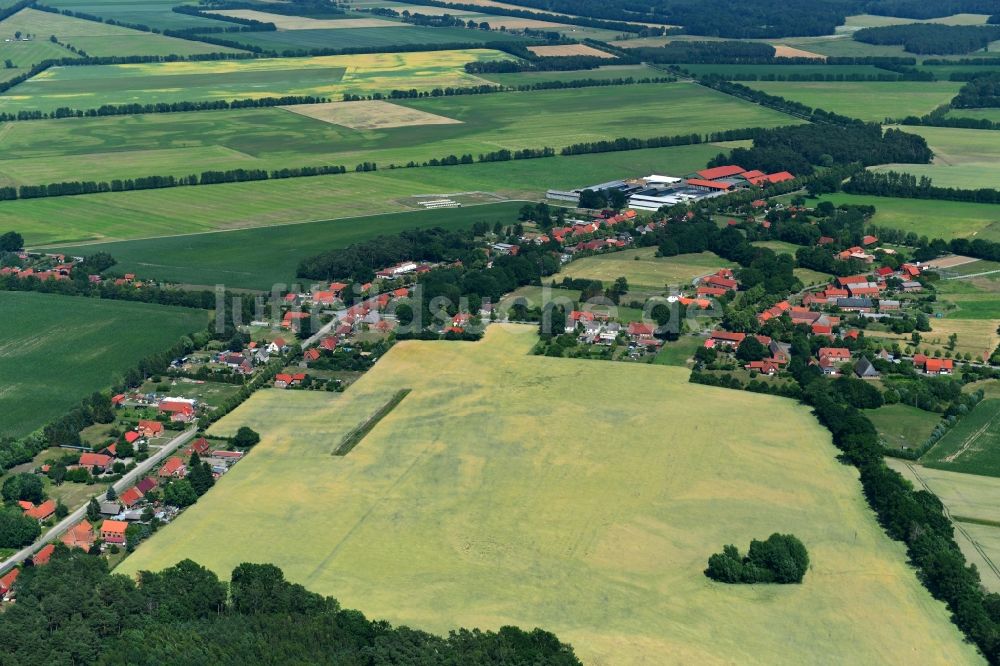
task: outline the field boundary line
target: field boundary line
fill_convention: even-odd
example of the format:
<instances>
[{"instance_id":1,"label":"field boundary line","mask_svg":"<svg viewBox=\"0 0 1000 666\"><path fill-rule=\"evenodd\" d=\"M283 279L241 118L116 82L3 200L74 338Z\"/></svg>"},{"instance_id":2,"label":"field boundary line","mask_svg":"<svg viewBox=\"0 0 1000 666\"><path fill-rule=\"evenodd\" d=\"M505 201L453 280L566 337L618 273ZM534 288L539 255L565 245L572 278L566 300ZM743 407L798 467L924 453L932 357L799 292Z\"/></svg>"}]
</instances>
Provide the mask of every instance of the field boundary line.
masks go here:
<instances>
[{"instance_id":1,"label":"field boundary line","mask_svg":"<svg viewBox=\"0 0 1000 666\"><path fill-rule=\"evenodd\" d=\"M413 389L405 388L398 391L371 416L347 433L341 442L331 454L335 456L345 456L357 446L378 424L382 420L400 404Z\"/></svg>"},{"instance_id":2,"label":"field boundary line","mask_svg":"<svg viewBox=\"0 0 1000 666\"><path fill-rule=\"evenodd\" d=\"M954 526L979 554L983 559L986 564L999 579L1000 577L1000 568L990 558L982 547L961 524L960 520L951 514L947 506L942 502L943 511L945 516L951 521ZM926 491L937 497L925 481L922 476L918 473L913 464L907 461L903 461L914 477Z\"/></svg>"}]
</instances>

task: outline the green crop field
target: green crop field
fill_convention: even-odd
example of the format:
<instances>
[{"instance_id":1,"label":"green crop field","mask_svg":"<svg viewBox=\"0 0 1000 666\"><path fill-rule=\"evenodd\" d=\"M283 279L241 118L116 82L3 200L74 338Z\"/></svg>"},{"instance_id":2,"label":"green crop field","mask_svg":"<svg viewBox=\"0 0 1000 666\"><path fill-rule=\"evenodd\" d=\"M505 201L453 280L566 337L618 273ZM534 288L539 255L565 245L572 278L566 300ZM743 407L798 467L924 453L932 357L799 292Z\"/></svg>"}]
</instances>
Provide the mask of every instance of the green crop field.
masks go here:
<instances>
[{"instance_id":1,"label":"green crop field","mask_svg":"<svg viewBox=\"0 0 1000 666\"><path fill-rule=\"evenodd\" d=\"M39 37L26 41L0 41L0 64L10 60L15 67L0 69L0 79L5 80L25 73L33 65L51 59L74 58L78 56L62 46L52 43L46 38ZM7 39L13 39L13 32L5 29L6 22L0 22L0 40Z\"/></svg>"},{"instance_id":2,"label":"green crop field","mask_svg":"<svg viewBox=\"0 0 1000 666\"><path fill-rule=\"evenodd\" d=\"M977 567L984 585L989 591L1000 593L1000 525L997 521L996 507L1000 504L1000 479L931 468L901 460L887 459L889 466L898 471L919 489L926 489L938 496L948 510L956 527L955 536L956 541L969 562Z\"/></svg>"},{"instance_id":3,"label":"green crop field","mask_svg":"<svg viewBox=\"0 0 1000 666\"><path fill-rule=\"evenodd\" d=\"M0 202L0 228L19 230L31 246L127 239L312 221L423 208L413 199L417 195L434 196L462 192L493 192L504 198L542 198L547 188L570 188L617 178L647 175L672 169L685 174L703 167L719 150L707 144L681 147L433 168L407 169L304 178L63 197L56 197ZM493 195L479 199L497 200Z\"/></svg>"},{"instance_id":4,"label":"green crop field","mask_svg":"<svg viewBox=\"0 0 1000 666\"><path fill-rule=\"evenodd\" d=\"M387 48L403 45L484 44L490 42L524 42L525 38L511 33L452 28L423 27L401 24L401 26L271 31L235 33L226 37L245 46L257 47L279 53L314 49Z\"/></svg>"},{"instance_id":5,"label":"green crop field","mask_svg":"<svg viewBox=\"0 0 1000 666\"><path fill-rule=\"evenodd\" d=\"M979 237L1000 242L1000 205L934 200L907 199L838 193L821 197L836 204L869 205L875 206L877 210L872 222L876 226L892 227L932 238Z\"/></svg>"},{"instance_id":6,"label":"green crop field","mask_svg":"<svg viewBox=\"0 0 1000 666\"><path fill-rule=\"evenodd\" d=\"M1000 108L983 108L979 109L953 109L947 113L947 117L952 118L969 118L989 120L993 122L1000 123Z\"/></svg>"},{"instance_id":7,"label":"green crop field","mask_svg":"<svg viewBox=\"0 0 1000 666\"><path fill-rule=\"evenodd\" d=\"M121 22L148 26L159 29L185 29L194 28L233 27L232 23L174 12L171 8L184 4L196 5L198 3L175 0L143 0L139 3L132 0L46 0L46 4L62 10L68 10L98 16L106 20L113 19Z\"/></svg>"},{"instance_id":8,"label":"green crop field","mask_svg":"<svg viewBox=\"0 0 1000 666\"><path fill-rule=\"evenodd\" d=\"M964 189L993 188L1000 179L1000 131L906 126L900 128L907 132L923 136L934 153L933 163L929 165L903 164L892 164L874 168L880 171L894 171L929 177L936 186Z\"/></svg>"},{"instance_id":9,"label":"green crop field","mask_svg":"<svg viewBox=\"0 0 1000 666\"><path fill-rule=\"evenodd\" d=\"M469 61L508 58L507 54L485 49L449 51L269 59L226 61L173 62L52 68L12 89L0 97L0 103L7 112L22 110L51 110L72 104L74 108L89 109L111 104L222 100L308 95L341 98L344 93L368 94L399 89L427 90L431 88L480 84L482 80L464 72L463 65Z\"/></svg>"},{"instance_id":10,"label":"green crop field","mask_svg":"<svg viewBox=\"0 0 1000 666\"><path fill-rule=\"evenodd\" d=\"M946 310L946 317L962 319L1000 319L1000 262L975 261L955 268L965 270L971 277L944 280L937 282L938 304L954 304L956 308ZM997 271L986 275L978 275L979 272Z\"/></svg>"},{"instance_id":11,"label":"green crop field","mask_svg":"<svg viewBox=\"0 0 1000 666\"><path fill-rule=\"evenodd\" d=\"M663 290L665 285L689 286L694 278L712 273L721 268L733 268L737 266L710 252L680 255L662 258L655 257L656 248L650 247L596 255L576 260L563 267L560 276L600 280L606 284L612 284L616 278L625 276L631 289L644 289Z\"/></svg>"},{"instance_id":12,"label":"green crop field","mask_svg":"<svg viewBox=\"0 0 1000 666\"><path fill-rule=\"evenodd\" d=\"M62 42L82 50L91 56L164 55L190 55L223 52L237 52L235 49L150 33L33 9L24 9L0 23L0 35L5 36L16 31L35 35L36 39L48 42L49 36L54 35Z\"/></svg>"},{"instance_id":13,"label":"green crop field","mask_svg":"<svg viewBox=\"0 0 1000 666\"><path fill-rule=\"evenodd\" d=\"M541 626L558 633L587 664L692 663L779 663L801 655L837 655L838 662L869 663L903 660L973 664L979 659L909 568L901 545L887 539L862 498L855 470L836 462L837 451L807 409L790 400L689 384L685 369L528 356L535 341L534 327L491 328L483 343L401 343L344 394L262 391L211 429L214 434L229 434L245 423L261 433L263 442L204 498L143 545L116 570L129 575L192 557L223 575L241 561L273 561L293 580L375 617L440 632L454 626ZM742 543L775 531L795 533L808 546L812 565L801 586L728 586L710 582L702 573L708 555L727 543ZM330 455L339 440L403 387L413 391L346 457ZM718 418L720 404L739 427ZM579 396L601 395L600 408Z\"/></svg>"},{"instance_id":14,"label":"green crop field","mask_svg":"<svg viewBox=\"0 0 1000 666\"><path fill-rule=\"evenodd\" d=\"M952 99L963 84L958 82L939 81L931 82L751 82L744 84L761 91L814 107L869 121L881 121L887 118L902 118L909 115L923 115Z\"/></svg>"},{"instance_id":15,"label":"green crop field","mask_svg":"<svg viewBox=\"0 0 1000 666\"><path fill-rule=\"evenodd\" d=\"M293 107L88 118L9 123L2 127L5 149L0 157L0 184L32 184L77 180L81 174L104 180L149 174L181 176L213 169L252 168L269 169L324 164L344 164L351 167L362 161L399 165L466 153L476 155L504 148L512 150L549 146L557 149L575 143L621 137L644 137L705 132L749 126L774 126L799 122L786 116L689 83L624 86L613 89L623 109L611 115L601 106L608 92L603 88L508 93L411 100L364 108L370 112L369 125L357 125L346 117L354 103L337 105L330 118L355 125L351 127L307 116L322 107L307 104ZM427 115L428 121L417 120L398 126L383 126L378 119L389 121L409 108ZM685 172L667 163L660 168L680 176Z\"/></svg>"},{"instance_id":16,"label":"green crop field","mask_svg":"<svg viewBox=\"0 0 1000 666\"><path fill-rule=\"evenodd\" d=\"M915 449L921 445L927 440L934 428L941 420L941 415L925 411L911 406L900 404L893 404L870 410L866 410L865 414L875 426L886 447L893 449Z\"/></svg>"},{"instance_id":17,"label":"green crop field","mask_svg":"<svg viewBox=\"0 0 1000 666\"><path fill-rule=\"evenodd\" d=\"M223 284L234 287L269 290L275 283L294 282L298 264L301 260L324 250L343 247L382 235L396 234L406 229L438 227L449 229L469 228L478 221L509 224L516 221L520 203L511 202L453 209L419 211L227 232L177 236L72 248L68 252L87 254L102 250L112 253L119 263L114 270L134 272L139 275L180 283L207 285Z\"/></svg>"},{"instance_id":18,"label":"green crop field","mask_svg":"<svg viewBox=\"0 0 1000 666\"><path fill-rule=\"evenodd\" d=\"M204 311L121 301L86 299L28 292L0 292L0 387L0 436L22 436L56 418L94 391L108 388L139 360L170 346L181 337L207 325L210 316Z\"/></svg>"},{"instance_id":19,"label":"green crop field","mask_svg":"<svg viewBox=\"0 0 1000 666\"><path fill-rule=\"evenodd\" d=\"M1000 477L1000 399L986 399L964 417L933 447L922 457L921 462L926 466L966 473Z\"/></svg>"}]
</instances>

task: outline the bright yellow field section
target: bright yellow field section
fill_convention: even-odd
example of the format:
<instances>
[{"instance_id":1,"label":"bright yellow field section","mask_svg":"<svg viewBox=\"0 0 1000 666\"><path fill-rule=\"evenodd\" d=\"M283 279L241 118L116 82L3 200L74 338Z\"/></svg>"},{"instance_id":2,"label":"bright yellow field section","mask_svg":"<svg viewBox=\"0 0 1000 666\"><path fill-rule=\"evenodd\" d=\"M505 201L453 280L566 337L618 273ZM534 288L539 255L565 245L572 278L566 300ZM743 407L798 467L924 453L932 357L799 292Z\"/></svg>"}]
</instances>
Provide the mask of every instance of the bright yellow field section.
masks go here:
<instances>
[{"instance_id":1,"label":"bright yellow field section","mask_svg":"<svg viewBox=\"0 0 1000 666\"><path fill-rule=\"evenodd\" d=\"M864 502L854 469L837 463L828 434L805 409L789 400L689 384L682 368L536 357L527 354L535 342L533 328L493 328L480 343L402 342L343 395L265 389L220 422L212 431L226 435L246 423L261 433L263 441L200 502L142 546L118 568L125 573L162 568L188 556L224 575L242 561L275 562L292 579L369 615L437 632L456 627L542 626L570 642L586 664L976 663L978 659L905 563L904 549L884 536ZM776 531L796 533L808 546L813 565L800 586L728 586L711 582L702 573L709 555L728 543L746 544ZM372 414L402 387L412 392L344 458L329 455L346 432Z\"/></svg>"}]
</instances>

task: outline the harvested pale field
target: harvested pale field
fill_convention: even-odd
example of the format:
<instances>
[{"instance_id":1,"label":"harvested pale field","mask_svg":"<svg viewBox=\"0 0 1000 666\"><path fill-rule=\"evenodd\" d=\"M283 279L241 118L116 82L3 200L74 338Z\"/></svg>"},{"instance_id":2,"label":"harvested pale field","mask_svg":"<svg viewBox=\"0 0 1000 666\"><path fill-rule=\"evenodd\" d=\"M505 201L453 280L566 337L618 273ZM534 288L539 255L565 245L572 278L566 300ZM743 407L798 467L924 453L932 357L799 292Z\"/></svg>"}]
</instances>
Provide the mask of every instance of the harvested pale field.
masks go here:
<instances>
[{"instance_id":1,"label":"harvested pale field","mask_svg":"<svg viewBox=\"0 0 1000 666\"><path fill-rule=\"evenodd\" d=\"M374 18L350 19L318 19L296 16L289 16L254 10L221 10L209 9L210 13L274 24L278 30L301 30L365 28L408 27L412 24Z\"/></svg>"},{"instance_id":2,"label":"harvested pale field","mask_svg":"<svg viewBox=\"0 0 1000 666\"><path fill-rule=\"evenodd\" d=\"M838 463L829 435L805 408L790 400L687 383L687 369L530 356L535 327L492 327L480 343L402 342L345 393L262 390L211 429L227 435L246 424L262 434L262 442L195 505L145 543L116 570L126 574L169 566L189 556L224 575L240 562L274 562L290 579L371 616L438 632L461 625L495 629L505 624L546 628L572 644L587 665L766 663L982 663L951 622L945 607L920 585L901 544L888 540L863 499L856 469ZM728 543L744 544L777 531L795 533L809 548L812 565L801 586L729 586L711 582L702 573L709 555ZM343 436L404 387L413 391L344 458L330 455Z\"/></svg>"},{"instance_id":3,"label":"harvested pale field","mask_svg":"<svg viewBox=\"0 0 1000 666\"><path fill-rule=\"evenodd\" d=\"M775 57L782 58L811 58L821 60L826 60L827 56L781 44L774 44L775 52Z\"/></svg>"},{"instance_id":4,"label":"harvested pale field","mask_svg":"<svg viewBox=\"0 0 1000 666\"><path fill-rule=\"evenodd\" d=\"M341 102L285 106L281 108L291 112L325 122L359 130L368 130L401 127L431 125L462 124L462 121L378 100L371 101Z\"/></svg>"},{"instance_id":5,"label":"harvested pale field","mask_svg":"<svg viewBox=\"0 0 1000 666\"><path fill-rule=\"evenodd\" d=\"M568 45L536 46L528 46L528 50L537 55L543 57L570 56L587 56L614 59L614 55L583 44L570 44Z\"/></svg>"},{"instance_id":6,"label":"harvested pale field","mask_svg":"<svg viewBox=\"0 0 1000 666\"><path fill-rule=\"evenodd\" d=\"M931 260L927 265L931 268L936 269L944 269L951 268L974 262L979 260L975 258L961 255L949 255L947 256Z\"/></svg>"},{"instance_id":7,"label":"harvested pale field","mask_svg":"<svg viewBox=\"0 0 1000 666\"><path fill-rule=\"evenodd\" d=\"M939 351L943 356L947 350L949 336L954 333L958 335L955 352L962 354L969 353L973 360L980 361L988 358L1000 343L1000 335L996 332L1000 323L1000 319L984 318L967 319L951 318L933 318L931 322L932 331L921 333L921 341L918 347L925 353L932 354ZM866 336L880 338L899 343L901 347L912 346L909 335L894 334L889 332L866 330Z\"/></svg>"}]
</instances>

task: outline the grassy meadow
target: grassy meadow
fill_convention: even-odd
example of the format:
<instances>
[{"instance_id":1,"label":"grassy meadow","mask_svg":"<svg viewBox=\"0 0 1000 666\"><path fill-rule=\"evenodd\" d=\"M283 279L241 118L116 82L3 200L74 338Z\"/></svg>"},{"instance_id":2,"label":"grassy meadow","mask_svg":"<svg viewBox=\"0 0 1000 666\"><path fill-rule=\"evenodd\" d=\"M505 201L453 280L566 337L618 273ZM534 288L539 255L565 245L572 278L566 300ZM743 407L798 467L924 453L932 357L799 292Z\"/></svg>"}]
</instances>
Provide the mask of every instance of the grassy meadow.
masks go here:
<instances>
[{"instance_id":1,"label":"grassy meadow","mask_svg":"<svg viewBox=\"0 0 1000 666\"><path fill-rule=\"evenodd\" d=\"M930 82L773 82L751 81L744 84L761 91L818 108L869 121L881 121L887 118L902 118L909 115L923 115L952 99L963 84L959 82L940 81Z\"/></svg>"},{"instance_id":2,"label":"grassy meadow","mask_svg":"<svg viewBox=\"0 0 1000 666\"><path fill-rule=\"evenodd\" d=\"M234 49L205 43L166 36L28 8L0 22L0 36L5 37L15 31L35 35L36 40L48 41L53 34L61 42L81 50L91 56L164 55L189 55L238 51Z\"/></svg>"},{"instance_id":3,"label":"grassy meadow","mask_svg":"<svg viewBox=\"0 0 1000 666\"><path fill-rule=\"evenodd\" d=\"M950 319L1000 319L1000 273L939 281L936 287L938 294L938 303L955 304L955 309L945 309L945 316ZM1000 271L1000 263L978 261L961 266L966 270L974 273L990 271Z\"/></svg>"},{"instance_id":4,"label":"grassy meadow","mask_svg":"<svg viewBox=\"0 0 1000 666\"><path fill-rule=\"evenodd\" d=\"M445 167L395 170L291 179L0 202L0 228L17 228L31 246L145 238L217 230L316 221L362 215L419 209L417 196L438 197L442 194L492 192L496 195L469 195L478 201L502 198L541 198L547 188L570 188L629 175L639 176L671 169L686 173L703 167L719 150L709 144L683 147Z\"/></svg>"},{"instance_id":5,"label":"grassy meadow","mask_svg":"<svg viewBox=\"0 0 1000 666\"><path fill-rule=\"evenodd\" d=\"M139 360L174 343L181 337L207 325L210 316L206 311L121 301L87 299L29 292L0 292L0 369L0 437L22 436L56 418L94 391L108 388Z\"/></svg>"},{"instance_id":6,"label":"grassy meadow","mask_svg":"<svg viewBox=\"0 0 1000 666\"><path fill-rule=\"evenodd\" d=\"M291 95L312 95L340 99L344 93L368 94L396 89L421 89L479 84L481 79L465 73L462 67L468 61L508 58L507 54L485 49L448 51L289 58L219 61L170 62L52 68L0 95L0 103L9 113L24 109L49 111L62 106L89 110L106 104L157 103L265 98Z\"/></svg>"},{"instance_id":7,"label":"grassy meadow","mask_svg":"<svg viewBox=\"0 0 1000 666\"><path fill-rule=\"evenodd\" d=\"M942 420L940 414L932 413L910 406L898 403L864 411L866 415L875 426L886 447L892 449L915 449L924 443L930 435L936 425Z\"/></svg>"},{"instance_id":8,"label":"grassy meadow","mask_svg":"<svg viewBox=\"0 0 1000 666\"><path fill-rule=\"evenodd\" d=\"M712 273L721 268L735 268L736 265L710 252L697 253L658 258L654 246L586 257L571 262L563 267L559 275L564 277L594 279L610 285L619 277L625 276L631 289L663 290L666 285L687 286L697 277Z\"/></svg>"},{"instance_id":9,"label":"grassy meadow","mask_svg":"<svg viewBox=\"0 0 1000 666\"><path fill-rule=\"evenodd\" d=\"M247 424L262 433L262 443L200 502L142 546L116 570L129 575L192 557L223 575L241 561L274 561L291 579L372 616L440 632L454 626L543 626L569 641L587 664L694 663L798 663L804 655L856 663L903 661L975 663L980 660L907 566L901 545L888 541L862 498L855 470L836 463L836 450L809 411L790 400L688 384L686 369L649 365L602 363L528 356L535 341L533 327L491 328L483 343L401 343L344 394L262 391L211 429L226 435ZM809 547L812 564L802 586L727 586L711 582L701 574L708 556L727 543L741 543L776 531L796 533ZM342 436L401 388L412 388L411 394L344 458L330 455ZM721 403L738 428L717 418ZM567 397L601 395L599 403Z\"/></svg>"},{"instance_id":10,"label":"grassy meadow","mask_svg":"<svg viewBox=\"0 0 1000 666\"><path fill-rule=\"evenodd\" d=\"M919 236L925 235L929 238L981 237L989 240L1000 241L1000 205L938 200L925 200L838 193L822 196L819 200L828 200L835 204L870 205L877 207L871 224L915 232Z\"/></svg>"},{"instance_id":11,"label":"grassy meadow","mask_svg":"<svg viewBox=\"0 0 1000 666\"><path fill-rule=\"evenodd\" d=\"M114 270L134 272L139 275L178 283L208 285L224 284L233 287L268 290L276 283L292 283L300 260L325 250L343 247L382 235L396 234L406 229L438 227L449 229L469 228L478 221L509 224L515 221L522 203L511 202L440 210L427 210L233 231L187 235L68 248L69 253L89 254L101 250L112 253L118 262Z\"/></svg>"},{"instance_id":12,"label":"grassy meadow","mask_svg":"<svg viewBox=\"0 0 1000 666\"><path fill-rule=\"evenodd\" d=\"M306 115L317 105L166 114L150 114L8 123L2 126L5 149L0 157L0 185L49 183L78 179L81 173L107 180L145 174L180 176L215 169L251 168L268 169L324 164L344 164L351 167L362 161L400 165L467 153L476 155L504 148L512 150L549 146L557 149L575 143L618 137L652 137L667 134L703 133L746 126L776 126L797 122L782 114L691 84L616 86L615 93L624 110L609 115L601 104L607 93L603 88L460 96L381 103L374 115L392 116L400 111L415 111L453 121L449 124L420 123L397 127L354 127L325 121ZM664 172L681 175L687 171L668 163L660 167ZM357 102L340 105L344 114Z\"/></svg>"}]
</instances>

